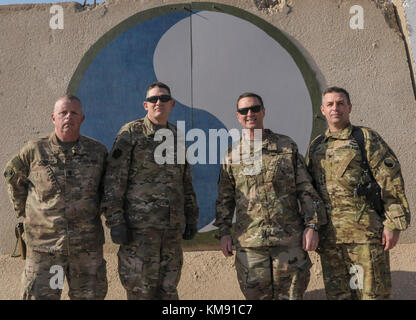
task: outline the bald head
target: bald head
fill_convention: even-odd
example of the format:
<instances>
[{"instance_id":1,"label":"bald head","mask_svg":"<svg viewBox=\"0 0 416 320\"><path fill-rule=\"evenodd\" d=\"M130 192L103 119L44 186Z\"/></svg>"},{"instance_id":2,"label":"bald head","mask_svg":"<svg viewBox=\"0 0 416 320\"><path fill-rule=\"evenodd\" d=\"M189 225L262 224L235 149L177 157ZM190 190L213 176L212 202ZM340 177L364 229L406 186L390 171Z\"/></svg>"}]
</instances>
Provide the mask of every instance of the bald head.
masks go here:
<instances>
[{"instance_id":1,"label":"bald head","mask_svg":"<svg viewBox=\"0 0 416 320\"><path fill-rule=\"evenodd\" d=\"M61 141L66 142L71 142L75 141L79 138L80 128L85 116L82 111L82 107L80 99L78 97L71 95L65 95L57 100L54 107L54 111L52 115L52 120L55 126L55 134Z\"/></svg>"}]
</instances>

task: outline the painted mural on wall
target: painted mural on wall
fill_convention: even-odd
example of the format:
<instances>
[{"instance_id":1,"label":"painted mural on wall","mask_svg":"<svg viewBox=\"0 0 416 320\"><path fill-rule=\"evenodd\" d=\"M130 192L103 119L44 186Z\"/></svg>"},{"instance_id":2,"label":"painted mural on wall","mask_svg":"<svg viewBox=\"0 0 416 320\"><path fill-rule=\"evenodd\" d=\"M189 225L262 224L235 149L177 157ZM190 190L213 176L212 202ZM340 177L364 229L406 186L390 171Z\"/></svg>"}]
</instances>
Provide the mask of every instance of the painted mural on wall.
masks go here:
<instances>
[{"instance_id":1,"label":"painted mural on wall","mask_svg":"<svg viewBox=\"0 0 416 320\"><path fill-rule=\"evenodd\" d=\"M145 116L145 111L142 105L148 85L156 80L170 85L176 104L168 120L174 124L184 120L186 133L195 128L201 129L205 133L206 157L192 166L192 176L200 210L199 232L192 245L204 247L217 242L212 235L214 228L211 224L215 218L215 205L220 159L227 147L221 146L219 140L214 144L209 140L209 130L240 128L235 112L237 96L249 90L262 96L266 110L265 126L276 132L291 136L297 143L301 152L305 153L313 131L318 129L313 120L313 114L319 103L319 87L303 58L279 31L268 24L264 27L259 18L251 16L239 9L218 5L215 10L201 3L191 10L180 5L163 7L136 14L105 35L85 55L71 81L68 91L77 94L83 102L86 119L81 132L104 143L109 150L118 131L123 124ZM200 138L187 135L187 146L198 143Z\"/></svg>"}]
</instances>

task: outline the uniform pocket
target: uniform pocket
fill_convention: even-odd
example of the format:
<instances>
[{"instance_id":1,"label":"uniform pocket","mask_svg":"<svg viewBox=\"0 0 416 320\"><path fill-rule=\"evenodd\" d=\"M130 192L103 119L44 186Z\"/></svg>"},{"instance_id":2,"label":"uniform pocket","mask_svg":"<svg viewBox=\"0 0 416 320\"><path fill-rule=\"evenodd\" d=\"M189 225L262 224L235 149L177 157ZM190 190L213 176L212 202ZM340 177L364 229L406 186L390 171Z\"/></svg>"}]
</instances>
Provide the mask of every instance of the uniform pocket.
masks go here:
<instances>
[{"instance_id":1,"label":"uniform pocket","mask_svg":"<svg viewBox=\"0 0 416 320\"><path fill-rule=\"evenodd\" d=\"M369 269L371 270L371 274L372 278L371 281L367 281L367 287L365 287L367 298L374 299L389 299L391 295L391 278L389 256L389 252L384 251L383 246L377 245L370 245L370 254L371 260Z\"/></svg>"},{"instance_id":2,"label":"uniform pocket","mask_svg":"<svg viewBox=\"0 0 416 320\"><path fill-rule=\"evenodd\" d=\"M332 165L337 183L343 188L351 191L358 185L363 174L363 171L361 167L361 158L358 151L351 149L344 150L337 156L339 160L333 162Z\"/></svg>"},{"instance_id":3,"label":"uniform pocket","mask_svg":"<svg viewBox=\"0 0 416 320\"><path fill-rule=\"evenodd\" d=\"M70 182L79 184L81 189L84 194L86 193L90 195L96 195L98 191L102 175L104 163L104 158L99 158L99 154L95 155L83 154L81 155L77 155L69 166L66 166L66 179Z\"/></svg>"},{"instance_id":4,"label":"uniform pocket","mask_svg":"<svg viewBox=\"0 0 416 320\"><path fill-rule=\"evenodd\" d=\"M34 290L35 281L37 276L37 274L35 270L34 271L34 266L32 266L27 263L24 270L22 274L21 281L23 285L23 289L22 300L29 300L33 299L35 295Z\"/></svg>"},{"instance_id":5,"label":"uniform pocket","mask_svg":"<svg viewBox=\"0 0 416 320\"><path fill-rule=\"evenodd\" d=\"M155 161L154 152L155 147L150 141L146 140L147 141L139 141L135 146L131 155L132 157L132 165L138 168L139 169L143 167L144 166L149 166L149 164L158 165Z\"/></svg>"},{"instance_id":6,"label":"uniform pocket","mask_svg":"<svg viewBox=\"0 0 416 320\"><path fill-rule=\"evenodd\" d=\"M274 210L270 216L271 219L274 225L276 225L283 229L285 233L285 237L295 234L303 230L303 223L299 211L298 203L295 194L287 194L278 198L274 206Z\"/></svg>"},{"instance_id":7,"label":"uniform pocket","mask_svg":"<svg viewBox=\"0 0 416 320\"><path fill-rule=\"evenodd\" d=\"M291 152L289 153L285 153L277 154L275 160L271 160L269 166L268 171L266 174L266 182L272 180L275 191L279 196L286 194L291 193L296 191L295 175L293 153Z\"/></svg>"},{"instance_id":8,"label":"uniform pocket","mask_svg":"<svg viewBox=\"0 0 416 320\"><path fill-rule=\"evenodd\" d=\"M28 178L33 185L36 193L40 201L44 201L48 200L56 195L56 194L61 192L61 190L55 175L53 168L57 168L57 162L53 159L48 160L41 160L35 163L35 165L31 168L30 173Z\"/></svg>"},{"instance_id":9,"label":"uniform pocket","mask_svg":"<svg viewBox=\"0 0 416 320\"><path fill-rule=\"evenodd\" d=\"M235 265L237 273L237 278L240 286L243 292L244 292L246 288L247 290L249 278L249 269L240 262L237 256L236 255L235 261ZM238 256L238 252L237 250L237 254Z\"/></svg>"},{"instance_id":10,"label":"uniform pocket","mask_svg":"<svg viewBox=\"0 0 416 320\"><path fill-rule=\"evenodd\" d=\"M342 160L339 165L336 174L337 177L339 178L343 176L346 170L350 163L354 158L356 154L353 150L347 150L343 155Z\"/></svg>"},{"instance_id":11,"label":"uniform pocket","mask_svg":"<svg viewBox=\"0 0 416 320\"><path fill-rule=\"evenodd\" d=\"M390 204L388 208L389 208L388 213L386 213L386 214L394 224L395 229L403 231L404 230L408 227L408 222L406 218L405 212L400 204Z\"/></svg>"},{"instance_id":12,"label":"uniform pocket","mask_svg":"<svg viewBox=\"0 0 416 320\"><path fill-rule=\"evenodd\" d=\"M237 195L240 193L244 198L249 199L255 199L258 195L254 192L256 188L253 188L255 185L257 180L255 175L246 175L244 169L248 167L242 164L232 164L231 166L233 173L234 178L235 180ZM251 193L252 188L253 190Z\"/></svg>"},{"instance_id":13,"label":"uniform pocket","mask_svg":"<svg viewBox=\"0 0 416 320\"><path fill-rule=\"evenodd\" d=\"M122 245L119 250L118 255L118 269L120 280L123 286L126 290L131 291L136 287L140 287L141 278L143 269L143 262L140 258L136 256L136 251L134 246Z\"/></svg>"}]
</instances>

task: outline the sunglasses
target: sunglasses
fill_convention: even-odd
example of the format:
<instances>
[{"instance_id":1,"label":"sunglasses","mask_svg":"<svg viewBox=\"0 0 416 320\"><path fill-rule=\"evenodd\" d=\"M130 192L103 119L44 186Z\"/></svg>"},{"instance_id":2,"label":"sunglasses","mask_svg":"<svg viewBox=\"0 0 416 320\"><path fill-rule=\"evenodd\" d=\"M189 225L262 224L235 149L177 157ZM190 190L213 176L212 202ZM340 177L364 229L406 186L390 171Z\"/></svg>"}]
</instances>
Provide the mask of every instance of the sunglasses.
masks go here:
<instances>
[{"instance_id":1,"label":"sunglasses","mask_svg":"<svg viewBox=\"0 0 416 320\"><path fill-rule=\"evenodd\" d=\"M253 113L259 113L262 108L262 106L260 105L255 105L250 107L245 108L237 109L237 112L241 114L242 115L247 115L250 109Z\"/></svg>"},{"instance_id":2,"label":"sunglasses","mask_svg":"<svg viewBox=\"0 0 416 320\"><path fill-rule=\"evenodd\" d=\"M167 102L173 99L172 98L170 95L162 95L160 96L153 96L146 98L146 101L152 103L156 103L159 99L162 102Z\"/></svg>"}]
</instances>

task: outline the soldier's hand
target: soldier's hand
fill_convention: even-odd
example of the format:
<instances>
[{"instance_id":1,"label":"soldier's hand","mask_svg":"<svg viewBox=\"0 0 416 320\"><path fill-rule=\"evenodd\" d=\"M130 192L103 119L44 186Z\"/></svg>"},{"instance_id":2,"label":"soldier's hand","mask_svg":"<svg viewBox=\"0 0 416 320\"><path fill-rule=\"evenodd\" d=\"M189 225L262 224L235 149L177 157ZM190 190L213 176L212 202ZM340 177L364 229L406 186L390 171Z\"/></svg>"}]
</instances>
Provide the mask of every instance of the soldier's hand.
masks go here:
<instances>
[{"instance_id":1,"label":"soldier's hand","mask_svg":"<svg viewBox=\"0 0 416 320\"><path fill-rule=\"evenodd\" d=\"M306 228L304 231L303 235L303 239L302 243L303 247L303 250L308 251L314 251L317 249L319 242L319 237L318 232L317 232L311 228Z\"/></svg>"},{"instance_id":2,"label":"soldier's hand","mask_svg":"<svg viewBox=\"0 0 416 320\"><path fill-rule=\"evenodd\" d=\"M125 245L129 243L130 242L127 225L123 223L112 227L110 232L112 241L117 244L123 244Z\"/></svg>"},{"instance_id":3,"label":"soldier's hand","mask_svg":"<svg viewBox=\"0 0 416 320\"><path fill-rule=\"evenodd\" d=\"M192 240L195 236L197 232L197 226L192 224L186 224L185 229L185 230L182 236L184 240Z\"/></svg>"},{"instance_id":4,"label":"soldier's hand","mask_svg":"<svg viewBox=\"0 0 416 320\"><path fill-rule=\"evenodd\" d=\"M390 231L384 228L382 236L382 244L384 247L384 251L387 251L393 248L397 243L399 239L400 231L394 230L396 231Z\"/></svg>"},{"instance_id":5,"label":"soldier's hand","mask_svg":"<svg viewBox=\"0 0 416 320\"><path fill-rule=\"evenodd\" d=\"M221 249L224 255L224 256L228 257L233 255L232 248L232 239L230 235L223 235L221 239Z\"/></svg>"}]
</instances>

